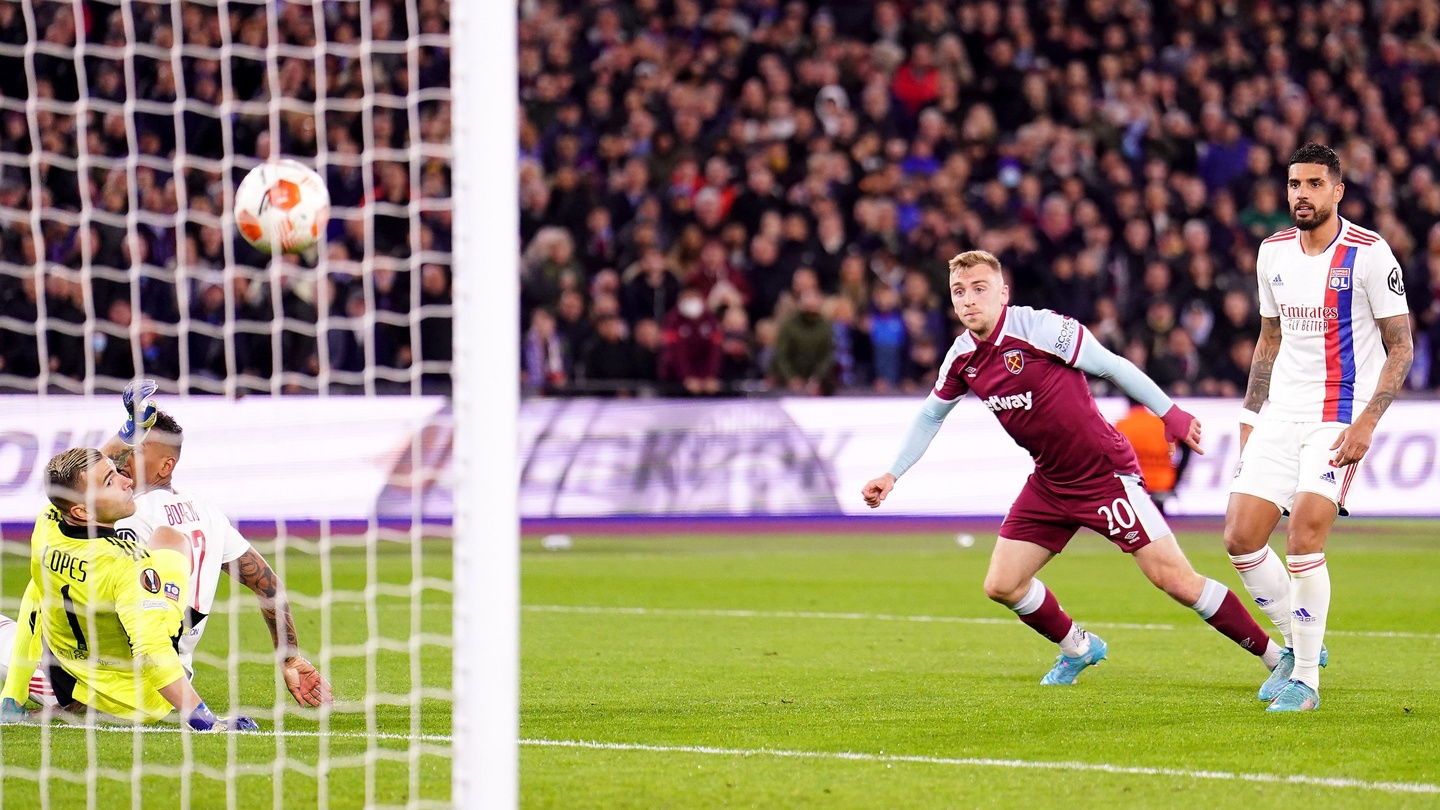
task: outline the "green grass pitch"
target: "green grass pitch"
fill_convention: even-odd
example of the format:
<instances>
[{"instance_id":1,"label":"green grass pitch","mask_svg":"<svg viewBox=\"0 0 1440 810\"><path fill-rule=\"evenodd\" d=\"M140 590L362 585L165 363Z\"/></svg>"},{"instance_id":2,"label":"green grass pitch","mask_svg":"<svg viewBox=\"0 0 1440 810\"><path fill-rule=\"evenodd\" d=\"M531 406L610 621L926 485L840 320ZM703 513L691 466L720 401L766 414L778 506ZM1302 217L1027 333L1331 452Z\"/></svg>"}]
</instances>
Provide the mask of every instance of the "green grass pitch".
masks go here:
<instances>
[{"instance_id":1,"label":"green grass pitch","mask_svg":"<svg viewBox=\"0 0 1440 810\"><path fill-rule=\"evenodd\" d=\"M273 732L278 704L287 734L234 735L234 758L228 757L225 736L190 735L194 767L185 779L157 774L144 766L176 770L184 761L181 736L175 730L142 735L142 780L133 786L129 775L136 760L134 734L96 732L91 752L85 729L52 727L46 747L37 726L0 726L0 762L5 767L0 805L7 809L41 807L41 785L14 769L37 770L48 746L50 768L81 779L79 784L52 777L45 785L50 808L87 807L86 764L92 760L111 773L94 780L95 808L163 807L180 807L182 791L188 789L190 808L298 808L318 806L322 794L332 809L379 805L403 806L412 798L449 802L451 703L438 696L421 699L418 732L429 737L410 762L411 708L407 705L376 705L373 728L367 729L365 699L372 694L406 699L411 689L411 657L407 651L375 651L372 683L364 645L369 638L386 639L389 645L406 645L411 635L411 599L385 590L409 587L414 571L409 542L380 542L369 555L364 548L337 546L330 550L330 592L362 597L367 584L378 590L373 612L362 602L338 602L331 607L330 642L339 653L326 668L320 658L322 615L319 607L302 605L319 597L324 582L318 543L292 540L283 556L270 545L258 544L284 579L291 594L299 638L305 654L331 679L337 703L322 739L318 710L300 708L280 686L283 700L277 703L275 666L268 662L242 663L239 668L239 700L267 732ZM252 592L239 587L233 617L226 615L231 581L223 575L214 613L197 653L223 657L228 653L232 621L236 620L242 650L261 655L274 649ZM4 613L13 617L28 574L28 544L8 543L3 562ZM226 670L197 660L195 685L219 716L231 713L230 679ZM450 689L451 649L426 643L420 652L421 687L438 692ZM450 593L437 589L423 590L419 614L422 632L447 637L451 630ZM440 580L451 580L451 542L429 540L422 545L420 574ZM322 743L328 750L329 766L322 779L316 776ZM235 765L236 778L225 779L227 760Z\"/></svg>"},{"instance_id":2,"label":"green grass pitch","mask_svg":"<svg viewBox=\"0 0 1440 810\"><path fill-rule=\"evenodd\" d=\"M1321 711L1305 716L1267 716L1253 694L1264 673L1260 665L1146 583L1127 558L1096 537L1082 536L1042 574L1070 612L1109 641L1112 657L1069 690L1037 686L1055 651L980 593L990 542L960 549L949 535L839 536L578 537L570 551L550 552L528 539L522 549L521 805L535 808L1064 806L1082 802L1140 806L1228 807L1302 801L1329 807L1440 807L1440 688L1429 679L1440 659L1440 593L1430 587L1440 551L1430 524L1375 523L1336 535L1329 549L1335 593ZM327 668L342 703L322 739L314 711L283 703L286 737L263 734L234 739L238 778L226 782L227 740L191 736L193 762L187 783L162 773L184 761L178 733L145 734L138 787L127 779L135 762L131 734L95 733L93 757L105 770L94 786L97 807L175 807L184 788L193 807L311 807L323 796L331 807L449 799L450 705L438 696L422 700L418 732L432 736L415 762L365 761L367 748L404 757L412 724L409 707L380 705L369 730L362 709L368 691L403 696L410 688L411 657L400 652L376 652L372 683L361 648L372 632L402 645L411 633L410 600L384 592L413 578L409 545L386 542L369 557L363 549L334 548L329 573L333 593L379 586L375 612L343 603L332 608L331 643L350 647ZM0 729L4 808L38 806L40 787L14 770L39 768L42 737L37 727ZM275 725L273 668L258 661L240 666L240 699L268 731ZM283 558L290 591L314 598L324 582L315 544L293 543ZM53 729L48 737L51 767L82 775L91 756L84 730ZM1185 535L1184 546L1198 569L1239 588L1214 533ZM236 598L239 637L246 653L264 653L270 641L248 592ZM230 710L229 677L222 668L201 665L196 684L221 714ZM419 617L425 633L449 633L449 594L427 589ZM420 663L426 689L449 688L450 650L426 645ZM85 807L87 786L51 778L46 787L52 807ZM451 544L434 540L423 545L423 574L449 579ZM13 549L4 557L4 605L11 613L25 574ZM302 644L314 656L321 628L319 608L296 605ZM224 655L231 621L221 612L212 622L201 652ZM332 762L323 779L314 774L322 743ZM277 783L274 761L282 746L287 758Z\"/></svg>"},{"instance_id":3,"label":"green grass pitch","mask_svg":"<svg viewBox=\"0 0 1440 810\"><path fill-rule=\"evenodd\" d=\"M1433 586L1440 548L1430 524L1377 523L1335 535L1329 549L1334 593L1320 711L1306 715L1268 716L1254 694L1265 674L1260 664L1147 583L1127 557L1094 535L1081 536L1041 574L1069 612L1108 640L1111 658L1070 688L1039 687L1056 649L984 597L981 586L993 535L965 550L950 536L838 537L577 538L573 550L553 553L528 540L523 552L521 806L538 808L857 807L1243 806L1440 807L1440 688L1432 678L1440 661L1440 593ZM1181 542L1198 570L1241 589L1214 532L1184 535ZM578 742L652 746L647 748L585 748L545 744ZM1084 763L1086 769L1044 767L1055 763Z\"/></svg>"}]
</instances>

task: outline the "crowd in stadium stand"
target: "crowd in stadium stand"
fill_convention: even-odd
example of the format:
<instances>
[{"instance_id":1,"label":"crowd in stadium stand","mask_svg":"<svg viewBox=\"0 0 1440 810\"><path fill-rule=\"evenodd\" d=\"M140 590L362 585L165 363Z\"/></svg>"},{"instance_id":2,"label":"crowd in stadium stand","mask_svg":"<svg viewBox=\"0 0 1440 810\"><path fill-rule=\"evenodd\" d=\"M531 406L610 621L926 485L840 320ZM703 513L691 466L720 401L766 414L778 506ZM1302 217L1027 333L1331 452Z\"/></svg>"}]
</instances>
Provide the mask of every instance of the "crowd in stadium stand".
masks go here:
<instances>
[{"instance_id":1,"label":"crowd in stadium stand","mask_svg":"<svg viewBox=\"0 0 1440 810\"><path fill-rule=\"evenodd\" d=\"M0 388L33 391L44 362L51 387L77 391L86 377L103 390L140 375L174 381L184 375L191 390L220 391L227 376L241 389L272 390L272 379L284 379L283 391L314 391L323 364L335 390L364 390L367 368L378 390L447 389L451 353L449 169L449 102L443 97L450 80L448 49L427 43L410 62L404 43L415 34L447 36L449 7L445 0L383 0L321 4L231 4L223 21L213 4L134 4L124 13L118 0L91 0L77 19L71 3L36 3L33 12L38 41L31 72L23 56L0 54L0 153ZM267 257L221 231L220 202L251 162L225 173L219 161L225 156L295 157L314 166L320 156L334 207L326 248L329 272L322 276L288 258L275 283ZM0 43L18 47L31 39L20 3L0 2ZM273 15L280 44L299 48L267 61L268 14ZM358 55L367 31L376 48L367 62ZM159 103L126 114L125 101ZM313 46L324 43L319 82ZM88 45L79 72L72 48ZM216 55L222 45L234 46L225 65ZM323 119L315 104L323 91Z\"/></svg>"},{"instance_id":2,"label":"crowd in stadium stand","mask_svg":"<svg viewBox=\"0 0 1440 810\"><path fill-rule=\"evenodd\" d=\"M1176 395L1243 394L1258 324L1255 260L1259 240L1290 225L1284 180L1289 155L1308 140L1332 145L1342 156L1347 187L1340 214L1385 236L1403 265L1415 324L1416 358L1409 386L1431 390L1440 379L1434 348L1440 336L1440 36L1440 5L1404 0L1326 3L1106 0L824 2L820 0L634 0L624 3L529 0L520 4L523 381L530 392L917 391L929 386L958 326L948 301L946 261L963 250L980 247L999 255L1010 277L1011 302L1070 314Z\"/></svg>"}]
</instances>

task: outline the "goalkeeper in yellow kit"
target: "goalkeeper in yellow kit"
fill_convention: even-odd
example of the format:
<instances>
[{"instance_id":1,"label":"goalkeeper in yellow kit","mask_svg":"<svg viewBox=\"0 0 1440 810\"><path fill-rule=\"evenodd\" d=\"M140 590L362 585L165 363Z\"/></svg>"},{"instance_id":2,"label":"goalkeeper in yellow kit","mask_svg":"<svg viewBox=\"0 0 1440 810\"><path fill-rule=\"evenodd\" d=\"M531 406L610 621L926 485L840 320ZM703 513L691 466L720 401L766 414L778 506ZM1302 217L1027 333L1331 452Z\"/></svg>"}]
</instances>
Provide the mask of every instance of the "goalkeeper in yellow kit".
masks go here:
<instances>
[{"instance_id":1,"label":"goalkeeper in yellow kit","mask_svg":"<svg viewBox=\"0 0 1440 810\"><path fill-rule=\"evenodd\" d=\"M46 489L52 505L39 516L32 536L31 581L26 591L0 709L0 721L21 720L30 674L39 660L45 665L59 705L75 713L90 708L117 719L146 722L162 719L174 709L196 730L256 729L249 717L221 722L205 705L186 676L176 650L189 584L188 542L170 527L158 527L145 545L127 531L116 531L114 523L134 513L132 483L98 449L74 448L55 456L46 467Z\"/></svg>"}]
</instances>

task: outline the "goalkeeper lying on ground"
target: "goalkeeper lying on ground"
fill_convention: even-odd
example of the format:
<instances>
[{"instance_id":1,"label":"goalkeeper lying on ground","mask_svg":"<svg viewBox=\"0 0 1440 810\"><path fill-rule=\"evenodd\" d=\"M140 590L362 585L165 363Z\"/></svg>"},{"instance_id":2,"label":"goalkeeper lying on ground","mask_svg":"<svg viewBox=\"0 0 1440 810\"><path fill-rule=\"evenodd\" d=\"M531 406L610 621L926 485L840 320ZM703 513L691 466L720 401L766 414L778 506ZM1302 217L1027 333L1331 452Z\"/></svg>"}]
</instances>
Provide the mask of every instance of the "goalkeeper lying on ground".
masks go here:
<instances>
[{"instance_id":1,"label":"goalkeeper lying on ground","mask_svg":"<svg viewBox=\"0 0 1440 810\"><path fill-rule=\"evenodd\" d=\"M17 633L0 710L0 720L12 722L26 717L22 706L37 659L46 667L58 704L71 712L96 711L121 720L149 722L165 718L173 707L192 728L254 730L257 724L245 717L219 721L197 694L182 668L176 648L188 594L189 542L168 526L156 529L147 546L139 544L132 531L117 531L114 523L135 513L131 481L97 449L75 447L52 458L46 468L46 491L52 505L38 519L32 536L31 577L21 609L22 632Z\"/></svg>"},{"instance_id":2,"label":"goalkeeper lying on ground","mask_svg":"<svg viewBox=\"0 0 1440 810\"><path fill-rule=\"evenodd\" d=\"M158 409L152 398L157 386L152 379L127 384L122 399L127 417L122 429L101 448L134 483L136 509L133 515L119 522L119 529L131 528L143 543L159 526L176 529L188 541L193 562L189 572L189 598L185 605L184 629L177 646L182 665L193 674L193 656L211 614L222 570L255 593L272 638L285 685L299 705L317 707L332 702L331 685L300 652L293 615L280 579L262 555L250 545L218 507L188 489L177 490L172 479L182 453L183 431L171 416Z\"/></svg>"}]
</instances>

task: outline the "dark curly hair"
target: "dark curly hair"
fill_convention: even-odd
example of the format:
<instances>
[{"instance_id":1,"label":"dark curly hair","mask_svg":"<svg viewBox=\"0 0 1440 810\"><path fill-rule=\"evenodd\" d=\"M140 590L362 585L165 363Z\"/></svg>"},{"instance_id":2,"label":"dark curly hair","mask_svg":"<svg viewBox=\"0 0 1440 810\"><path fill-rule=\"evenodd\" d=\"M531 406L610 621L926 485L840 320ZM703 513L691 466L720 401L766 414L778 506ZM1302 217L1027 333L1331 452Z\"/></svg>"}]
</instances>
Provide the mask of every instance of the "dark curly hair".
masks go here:
<instances>
[{"instance_id":1,"label":"dark curly hair","mask_svg":"<svg viewBox=\"0 0 1440 810\"><path fill-rule=\"evenodd\" d=\"M1313 142L1309 142L1299 148L1291 155L1288 165L1305 164L1317 164L1325 166L1328 174L1335 183L1341 182L1342 176L1340 159L1336 152L1328 146Z\"/></svg>"}]
</instances>

